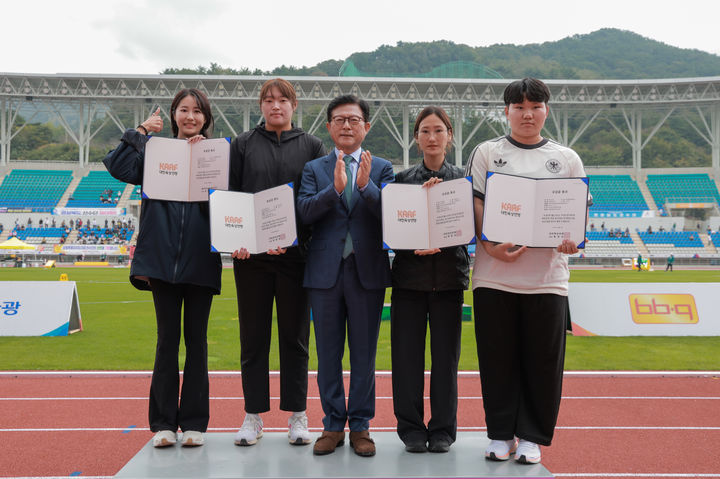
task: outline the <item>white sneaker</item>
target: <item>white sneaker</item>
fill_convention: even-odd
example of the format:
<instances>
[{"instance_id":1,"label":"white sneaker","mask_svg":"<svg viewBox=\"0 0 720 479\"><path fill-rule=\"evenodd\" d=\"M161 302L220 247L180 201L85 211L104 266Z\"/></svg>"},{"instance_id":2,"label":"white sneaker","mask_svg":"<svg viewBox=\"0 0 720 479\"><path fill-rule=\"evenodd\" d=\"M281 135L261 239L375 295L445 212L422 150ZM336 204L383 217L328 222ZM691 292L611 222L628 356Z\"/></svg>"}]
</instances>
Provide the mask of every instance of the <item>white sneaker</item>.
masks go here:
<instances>
[{"instance_id":1,"label":"white sneaker","mask_svg":"<svg viewBox=\"0 0 720 479\"><path fill-rule=\"evenodd\" d=\"M485 455L486 459L497 461L505 461L509 459L510 455L516 450L518 443L517 439L510 440L491 440L485 451Z\"/></svg>"},{"instance_id":2,"label":"white sneaker","mask_svg":"<svg viewBox=\"0 0 720 479\"><path fill-rule=\"evenodd\" d=\"M308 420L305 412L304 411L300 413L293 413L288 420L289 429L288 434L290 444L297 445L302 445L309 444L311 440L310 434L308 428Z\"/></svg>"},{"instance_id":3,"label":"white sneaker","mask_svg":"<svg viewBox=\"0 0 720 479\"><path fill-rule=\"evenodd\" d=\"M152 441L153 443L153 447L158 448L170 446L174 445L177 441L177 436L175 432L168 430L163 430L156 433Z\"/></svg>"},{"instance_id":4,"label":"white sneaker","mask_svg":"<svg viewBox=\"0 0 720 479\"><path fill-rule=\"evenodd\" d=\"M520 439L515 455L515 459L518 463L527 464L536 464L541 462L541 453L539 445L533 442L521 439Z\"/></svg>"},{"instance_id":5,"label":"white sneaker","mask_svg":"<svg viewBox=\"0 0 720 479\"><path fill-rule=\"evenodd\" d=\"M204 443L204 439L202 433L195 431L190 430L188 431L184 431L182 437L181 445L184 447L202 446Z\"/></svg>"},{"instance_id":6,"label":"white sneaker","mask_svg":"<svg viewBox=\"0 0 720 479\"><path fill-rule=\"evenodd\" d=\"M263 426L263 422L259 415L248 413L245 417L243 424L236 434L235 436L234 443L241 446L248 446L256 444L258 439L262 438L263 432L262 428Z\"/></svg>"}]
</instances>

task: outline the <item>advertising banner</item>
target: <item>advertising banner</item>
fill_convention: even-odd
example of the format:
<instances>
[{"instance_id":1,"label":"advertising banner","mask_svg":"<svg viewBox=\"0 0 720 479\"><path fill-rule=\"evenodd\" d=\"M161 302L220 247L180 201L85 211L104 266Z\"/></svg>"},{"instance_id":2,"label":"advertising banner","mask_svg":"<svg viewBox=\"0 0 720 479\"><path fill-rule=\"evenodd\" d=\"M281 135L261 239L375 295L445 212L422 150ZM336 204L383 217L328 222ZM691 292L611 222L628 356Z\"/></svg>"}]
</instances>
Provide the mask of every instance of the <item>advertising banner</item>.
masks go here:
<instances>
[{"instance_id":1,"label":"advertising banner","mask_svg":"<svg viewBox=\"0 0 720 479\"><path fill-rule=\"evenodd\" d=\"M82 330L82 326L76 284L72 281L13 281L0 283L0 336L66 336L70 333Z\"/></svg>"},{"instance_id":2,"label":"advertising banner","mask_svg":"<svg viewBox=\"0 0 720 479\"><path fill-rule=\"evenodd\" d=\"M66 207L62 208L53 208L53 215L72 216L121 216L126 214L126 208L120 208L111 207L107 208L87 208Z\"/></svg>"},{"instance_id":3,"label":"advertising banner","mask_svg":"<svg viewBox=\"0 0 720 479\"><path fill-rule=\"evenodd\" d=\"M606 336L720 336L720 316L716 313L720 307L720 297L717 293L720 289L720 283L570 283L569 300L572 322L573 334L580 336L597 335Z\"/></svg>"},{"instance_id":4,"label":"advertising banner","mask_svg":"<svg viewBox=\"0 0 720 479\"><path fill-rule=\"evenodd\" d=\"M128 247L125 245L96 245L74 244L67 244L63 245L55 245L52 252L48 252L48 253L60 254L58 253L69 254L95 254L118 255L124 255L128 253Z\"/></svg>"}]
</instances>

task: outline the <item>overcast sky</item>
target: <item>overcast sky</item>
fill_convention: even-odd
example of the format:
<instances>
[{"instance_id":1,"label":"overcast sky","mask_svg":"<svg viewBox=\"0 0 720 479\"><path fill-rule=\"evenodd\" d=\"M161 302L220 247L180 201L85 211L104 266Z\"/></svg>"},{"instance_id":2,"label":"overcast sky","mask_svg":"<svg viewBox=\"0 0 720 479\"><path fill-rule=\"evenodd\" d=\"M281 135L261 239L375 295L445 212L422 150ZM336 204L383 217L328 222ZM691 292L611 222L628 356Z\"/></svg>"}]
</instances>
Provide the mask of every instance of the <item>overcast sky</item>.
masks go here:
<instances>
[{"instance_id":1,"label":"overcast sky","mask_svg":"<svg viewBox=\"0 0 720 479\"><path fill-rule=\"evenodd\" d=\"M384 44L394 45L398 42L448 40L473 46L486 46L499 43L524 44L558 40L571 35L588 33L606 27L625 29L674 46L720 54L720 3L716 0L608 0L593 2L580 0L514 1L452 0L369 0L349 2L326 0L200 0L64 0L5 1L0 2L2 22L0 29L0 72L31 73L88 73L155 74L168 67L194 67L214 62L226 67L269 70L280 65L311 66L328 59L344 59L356 51L371 51Z\"/></svg>"}]
</instances>

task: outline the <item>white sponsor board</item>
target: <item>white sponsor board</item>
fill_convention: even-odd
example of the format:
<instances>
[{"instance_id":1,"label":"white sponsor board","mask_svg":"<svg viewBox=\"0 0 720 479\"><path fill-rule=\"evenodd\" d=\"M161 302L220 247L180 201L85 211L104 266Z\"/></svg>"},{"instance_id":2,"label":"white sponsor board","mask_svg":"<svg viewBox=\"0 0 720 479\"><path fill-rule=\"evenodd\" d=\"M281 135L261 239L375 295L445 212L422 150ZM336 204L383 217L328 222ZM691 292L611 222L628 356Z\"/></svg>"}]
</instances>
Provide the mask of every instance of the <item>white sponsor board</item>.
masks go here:
<instances>
[{"instance_id":1,"label":"white sponsor board","mask_svg":"<svg viewBox=\"0 0 720 479\"><path fill-rule=\"evenodd\" d=\"M54 208L53 213L54 215L75 216L121 216L126 214L126 208L81 208L65 207L63 208Z\"/></svg>"},{"instance_id":2,"label":"white sponsor board","mask_svg":"<svg viewBox=\"0 0 720 479\"><path fill-rule=\"evenodd\" d=\"M569 300L573 331L573 335L628 336L720 336L720 294L720 283L569 283Z\"/></svg>"},{"instance_id":3,"label":"white sponsor board","mask_svg":"<svg viewBox=\"0 0 720 479\"><path fill-rule=\"evenodd\" d=\"M93 245L73 244L69 245L65 244L59 248L62 253L69 254L111 254L109 255L118 254L127 254L127 245ZM55 254L60 251L54 251Z\"/></svg>"},{"instance_id":4,"label":"white sponsor board","mask_svg":"<svg viewBox=\"0 0 720 479\"><path fill-rule=\"evenodd\" d=\"M0 283L0 336L65 336L82 328L79 304L75 281L13 281Z\"/></svg>"}]
</instances>

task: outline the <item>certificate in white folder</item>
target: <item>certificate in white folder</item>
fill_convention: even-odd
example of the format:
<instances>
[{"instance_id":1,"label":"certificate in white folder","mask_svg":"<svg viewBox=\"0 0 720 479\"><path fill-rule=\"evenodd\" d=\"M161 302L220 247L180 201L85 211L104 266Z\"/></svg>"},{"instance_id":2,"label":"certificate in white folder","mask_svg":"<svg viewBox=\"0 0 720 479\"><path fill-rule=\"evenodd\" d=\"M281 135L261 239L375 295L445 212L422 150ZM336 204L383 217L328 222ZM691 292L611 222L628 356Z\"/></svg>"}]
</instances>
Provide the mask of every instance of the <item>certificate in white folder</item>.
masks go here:
<instances>
[{"instance_id":1,"label":"certificate in white folder","mask_svg":"<svg viewBox=\"0 0 720 479\"><path fill-rule=\"evenodd\" d=\"M589 182L587 177L563 178L529 178L492 172L488 172L486 180L482 231L482 240L501 243L505 242L532 247L557 247L566 239L573 241L580 248L584 248L586 225Z\"/></svg>"},{"instance_id":2,"label":"certificate in white folder","mask_svg":"<svg viewBox=\"0 0 720 479\"><path fill-rule=\"evenodd\" d=\"M229 156L230 144L228 138L206 139L190 145L187 140L171 138L152 137L146 142L142 192L143 198L185 202L208 201L208 189L227 189L229 178Z\"/></svg>"},{"instance_id":3,"label":"certificate in white folder","mask_svg":"<svg viewBox=\"0 0 720 479\"><path fill-rule=\"evenodd\" d=\"M430 249L461 245L471 243L475 237L474 224L472 190L470 178L460 178L441 182L429 188L423 188L422 185L391 183L383 185L382 194L383 237L385 249Z\"/></svg>"},{"instance_id":4,"label":"certificate in white folder","mask_svg":"<svg viewBox=\"0 0 720 479\"><path fill-rule=\"evenodd\" d=\"M297 244L297 237L293 189L292 184L286 184L253 194L233 191L210 190L209 199L211 243L211 252L233 252L245 247L251 254L264 253L272 249L283 248Z\"/></svg>"}]
</instances>

